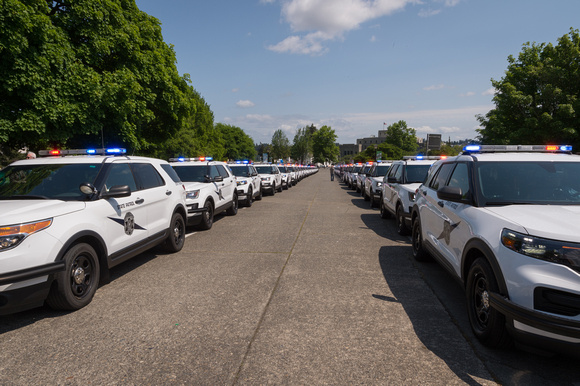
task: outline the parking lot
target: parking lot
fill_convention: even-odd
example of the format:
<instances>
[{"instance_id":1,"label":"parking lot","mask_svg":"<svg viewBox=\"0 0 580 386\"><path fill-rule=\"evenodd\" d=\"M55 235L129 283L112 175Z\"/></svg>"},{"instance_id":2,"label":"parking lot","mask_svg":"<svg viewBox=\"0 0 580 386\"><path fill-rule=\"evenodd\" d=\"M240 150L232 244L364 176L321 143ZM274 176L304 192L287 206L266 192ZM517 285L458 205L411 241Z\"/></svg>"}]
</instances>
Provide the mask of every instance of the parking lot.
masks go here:
<instances>
[{"instance_id":1,"label":"parking lot","mask_svg":"<svg viewBox=\"0 0 580 386\"><path fill-rule=\"evenodd\" d=\"M331 182L328 170L323 169L296 186L240 210L236 216L217 215L211 230L189 233L183 250L175 255L149 251L113 269L111 282L101 287L88 307L69 314L42 308L0 317L0 384L327 384L510 384L519 385L580 384L580 372L576 359L557 356L544 357L515 348L498 351L482 347L471 333L460 286L435 263L418 264L413 260L409 238L398 235L393 221L380 219L379 211L336 179Z\"/></svg>"}]
</instances>

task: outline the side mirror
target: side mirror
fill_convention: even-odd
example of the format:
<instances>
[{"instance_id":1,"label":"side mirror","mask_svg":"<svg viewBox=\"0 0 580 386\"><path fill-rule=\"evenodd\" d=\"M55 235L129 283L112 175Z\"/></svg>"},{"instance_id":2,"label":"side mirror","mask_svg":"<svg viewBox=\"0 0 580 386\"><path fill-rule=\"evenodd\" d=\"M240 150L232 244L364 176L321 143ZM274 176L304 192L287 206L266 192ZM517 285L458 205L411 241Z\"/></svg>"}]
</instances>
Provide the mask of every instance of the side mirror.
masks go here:
<instances>
[{"instance_id":1,"label":"side mirror","mask_svg":"<svg viewBox=\"0 0 580 386\"><path fill-rule=\"evenodd\" d=\"M439 199L458 202L462 200L463 196L461 188L453 186L445 186L437 191L437 196Z\"/></svg>"},{"instance_id":2,"label":"side mirror","mask_svg":"<svg viewBox=\"0 0 580 386\"><path fill-rule=\"evenodd\" d=\"M223 181L223 177L221 176L217 176L212 180L215 182L221 182Z\"/></svg>"},{"instance_id":3,"label":"side mirror","mask_svg":"<svg viewBox=\"0 0 580 386\"><path fill-rule=\"evenodd\" d=\"M110 198L114 198L127 197L131 195L131 191L128 185L116 185L112 187L106 192L103 192L102 197L106 199Z\"/></svg>"}]
</instances>

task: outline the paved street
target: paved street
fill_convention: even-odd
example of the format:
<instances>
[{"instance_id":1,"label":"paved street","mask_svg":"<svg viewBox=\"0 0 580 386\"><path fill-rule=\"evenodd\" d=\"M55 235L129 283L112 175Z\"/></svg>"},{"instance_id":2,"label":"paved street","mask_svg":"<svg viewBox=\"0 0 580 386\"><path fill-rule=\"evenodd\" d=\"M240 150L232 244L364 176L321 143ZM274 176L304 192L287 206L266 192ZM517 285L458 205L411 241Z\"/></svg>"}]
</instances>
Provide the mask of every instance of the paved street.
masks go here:
<instances>
[{"instance_id":1,"label":"paved street","mask_svg":"<svg viewBox=\"0 0 580 386\"><path fill-rule=\"evenodd\" d=\"M194 384L217 385L252 384L410 384L510 384L519 385L580 384L577 361L559 356L543 357L514 348L497 352L480 346L469 330L461 288L436 263L414 263L408 238L397 235L393 220L385 220L360 196L336 180L330 181L328 170L322 170L288 190L255 202L251 208L241 208L236 216L217 216L212 230L189 233L184 249L176 254L145 253L112 270L112 282L99 288L91 305L74 313L61 313L42 308L0 318L0 384Z\"/></svg>"}]
</instances>

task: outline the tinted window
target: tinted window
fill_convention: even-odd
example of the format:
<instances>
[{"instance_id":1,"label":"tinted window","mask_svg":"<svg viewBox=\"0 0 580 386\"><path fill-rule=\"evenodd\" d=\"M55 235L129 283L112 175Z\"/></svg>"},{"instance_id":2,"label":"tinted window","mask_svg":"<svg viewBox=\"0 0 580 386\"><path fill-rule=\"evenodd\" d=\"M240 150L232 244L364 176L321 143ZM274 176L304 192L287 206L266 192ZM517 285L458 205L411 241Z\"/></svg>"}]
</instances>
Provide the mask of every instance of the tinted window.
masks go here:
<instances>
[{"instance_id":1,"label":"tinted window","mask_svg":"<svg viewBox=\"0 0 580 386\"><path fill-rule=\"evenodd\" d=\"M392 177L396 175L395 174L398 167L399 168L400 165L398 164L394 164L389 170L387 175L388 177Z\"/></svg>"},{"instance_id":2,"label":"tinted window","mask_svg":"<svg viewBox=\"0 0 580 386\"><path fill-rule=\"evenodd\" d=\"M267 166L256 166L258 173L265 174L272 174L272 170L271 167L266 165Z\"/></svg>"},{"instance_id":3,"label":"tinted window","mask_svg":"<svg viewBox=\"0 0 580 386\"><path fill-rule=\"evenodd\" d=\"M458 163L455 169L452 174L448 184L448 186L457 187L461 188L462 194L462 199L467 199L469 195L470 191L469 186L469 177L467 164L463 163Z\"/></svg>"},{"instance_id":4,"label":"tinted window","mask_svg":"<svg viewBox=\"0 0 580 386\"><path fill-rule=\"evenodd\" d=\"M209 175L212 179L217 177L220 176L219 172L216 166L217 165L209 165Z\"/></svg>"},{"instance_id":5,"label":"tinted window","mask_svg":"<svg viewBox=\"0 0 580 386\"><path fill-rule=\"evenodd\" d=\"M407 165L406 172L406 183L420 183L424 182L430 167L430 165Z\"/></svg>"},{"instance_id":6,"label":"tinted window","mask_svg":"<svg viewBox=\"0 0 580 386\"><path fill-rule=\"evenodd\" d=\"M5 199L15 196L22 196L57 199L62 200L82 200L87 197L79 191L79 186L83 183L89 183L93 184L100 170L102 165L100 164L69 164L33 165L9 166L0 171L0 199Z\"/></svg>"},{"instance_id":7,"label":"tinted window","mask_svg":"<svg viewBox=\"0 0 580 386\"><path fill-rule=\"evenodd\" d=\"M139 183L140 190L148 189L165 185L163 178L160 175L153 165L146 163L134 163L130 165L135 175L135 176Z\"/></svg>"},{"instance_id":8,"label":"tinted window","mask_svg":"<svg viewBox=\"0 0 580 386\"><path fill-rule=\"evenodd\" d=\"M451 163L446 163L441 166L438 172L434 177L430 185L431 189L437 190L445 185L446 182L455 164Z\"/></svg>"},{"instance_id":9,"label":"tinted window","mask_svg":"<svg viewBox=\"0 0 580 386\"><path fill-rule=\"evenodd\" d=\"M247 166L230 166L230 170L231 170L234 176L245 177L247 177L249 173L248 174L249 171Z\"/></svg>"},{"instance_id":10,"label":"tinted window","mask_svg":"<svg viewBox=\"0 0 580 386\"><path fill-rule=\"evenodd\" d=\"M137 191L137 186L131 169L128 163L113 163L110 168L108 175L105 181L104 189L108 192L111 187L121 185L128 185L132 192Z\"/></svg>"},{"instance_id":11,"label":"tinted window","mask_svg":"<svg viewBox=\"0 0 580 386\"><path fill-rule=\"evenodd\" d=\"M373 174L373 176L385 176L390 166L388 165L378 165L375 170Z\"/></svg>"},{"instance_id":12,"label":"tinted window","mask_svg":"<svg viewBox=\"0 0 580 386\"><path fill-rule=\"evenodd\" d=\"M181 182L179 177L171 165L167 164L161 164L162 169L167 173L174 182Z\"/></svg>"},{"instance_id":13,"label":"tinted window","mask_svg":"<svg viewBox=\"0 0 580 386\"><path fill-rule=\"evenodd\" d=\"M230 177L230 175L227 171L225 167L222 165L216 165L219 175L225 178Z\"/></svg>"},{"instance_id":14,"label":"tinted window","mask_svg":"<svg viewBox=\"0 0 580 386\"><path fill-rule=\"evenodd\" d=\"M206 182L207 166L205 165L190 165L188 166L175 166L174 168L179 177L181 181L186 182Z\"/></svg>"}]
</instances>

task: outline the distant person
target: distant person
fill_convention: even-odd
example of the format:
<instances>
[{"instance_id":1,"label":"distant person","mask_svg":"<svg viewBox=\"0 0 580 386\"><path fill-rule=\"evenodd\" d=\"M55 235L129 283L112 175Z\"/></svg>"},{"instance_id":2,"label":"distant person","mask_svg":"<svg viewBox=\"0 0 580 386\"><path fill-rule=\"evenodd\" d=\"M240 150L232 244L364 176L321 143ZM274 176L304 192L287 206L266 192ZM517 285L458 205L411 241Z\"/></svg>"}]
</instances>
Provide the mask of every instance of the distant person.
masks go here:
<instances>
[{"instance_id":1,"label":"distant person","mask_svg":"<svg viewBox=\"0 0 580 386\"><path fill-rule=\"evenodd\" d=\"M330 168L330 173L331 181L334 181L334 167L332 164Z\"/></svg>"}]
</instances>

